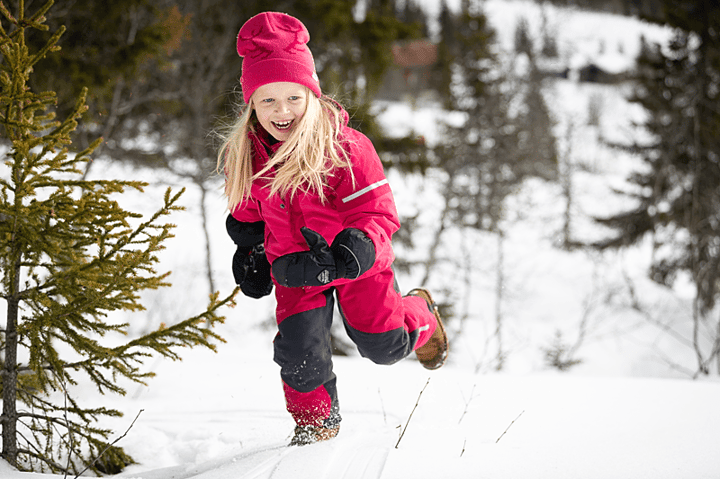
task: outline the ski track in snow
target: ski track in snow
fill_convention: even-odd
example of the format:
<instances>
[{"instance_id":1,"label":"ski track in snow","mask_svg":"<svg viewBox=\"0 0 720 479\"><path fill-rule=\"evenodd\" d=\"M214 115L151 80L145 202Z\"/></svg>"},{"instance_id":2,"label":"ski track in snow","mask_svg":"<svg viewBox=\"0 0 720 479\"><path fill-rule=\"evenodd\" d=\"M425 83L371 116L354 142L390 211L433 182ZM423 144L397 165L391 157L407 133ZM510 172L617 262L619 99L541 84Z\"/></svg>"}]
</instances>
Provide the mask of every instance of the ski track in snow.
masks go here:
<instances>
[{"instance_id":1,"label":"ski track in snow","mask_svg":"<svg viewBox=\"0 0 720 479\"><path fill-rule=\"evenodd\" d=\"M300 447L279 446L261 449L238 456L238 467L229 467L232 477L243 479L279 479L291 477L301 478L310 477L321 479L380 479L391 447L389 434L378 435L350 430L345 432L345 436L339 436L331 441ZM202 475L193 477L193 479L202 479ZM218 478L215 473L212 478Z\"/></svg>"},{"instance_id":2,"label":"ski track in snow","mask_svg":"<svg viewBox=\"0 0 720 479\"><path fill-rule=\"evenodd\" d=\"M217 457L200 463L186 464L141 472L137 471L123 474L117 477L124 479L301 479L309 478L318 479L380 479L387 460L397 440L396 431L390 426L377 427L374 415L367 415L356 413L364 419L344 421L339 435L332 440L302 447L288 446L289 438L262 443L246 449L235 450L221 457Z\"/></svg>"},{"instance_id":3,"label":"ski track in snow","mask_svg":"<svg viewBox=\"0 0 720 479\"><path fill-rule=\"evenodd\" d=\"M241 477L245 479L275 479L291 477L311 477L331 479L380 479L390 448L374 444L370 438L356 438L352 436L343 441L338 438L336 443L321 443L309 446L288 448L280 454L271 470L269 475L257 474L252 471ZM267 461L271 464L275 457Z\"/></svg>"},{"instance_id":4,"label":"ski track in snow","mask_svg":"<svg viewBox=\"0 0 720 479\"><path fill-rule=\"evenodd\" d=\"M379 479L381 475L391 448L389 434L385 434L382 438L366 433L351 431L346 431L346 437L339 436L332 441L301 447L290 447L285 443L260 447L234 455L230 460L215 460L188 468L178 467L147 472L135 477L146 479L166 478L179 479L277 479L292 477L299 478L312 477L316 479Z\"/></svg>"}]
</instances>

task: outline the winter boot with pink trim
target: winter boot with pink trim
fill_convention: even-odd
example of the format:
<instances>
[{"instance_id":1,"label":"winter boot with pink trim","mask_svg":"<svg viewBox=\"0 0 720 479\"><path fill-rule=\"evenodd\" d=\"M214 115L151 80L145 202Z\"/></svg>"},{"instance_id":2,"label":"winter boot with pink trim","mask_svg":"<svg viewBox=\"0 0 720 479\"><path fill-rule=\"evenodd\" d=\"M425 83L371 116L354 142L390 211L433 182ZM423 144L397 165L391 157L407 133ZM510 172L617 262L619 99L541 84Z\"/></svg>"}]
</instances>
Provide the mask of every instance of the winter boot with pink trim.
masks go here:
<instances>
[{"instance_id":1,"label":"winter boot with pink trim","mask_svg":"<svg viewBox=\"0 0 720 479\"><path fill-rule=\"evenodd\" d=\"M408 295L417 296L423 298L428 305L429 310L433 313L438 323L434 332L426 344L415 350L418 359L423 366L427 369L433 370L439 368L444 364L448 354L448 340L446 332L436 304L428 291L424 289L416 288L409 292Z\"/></svg>"}]
</instances>

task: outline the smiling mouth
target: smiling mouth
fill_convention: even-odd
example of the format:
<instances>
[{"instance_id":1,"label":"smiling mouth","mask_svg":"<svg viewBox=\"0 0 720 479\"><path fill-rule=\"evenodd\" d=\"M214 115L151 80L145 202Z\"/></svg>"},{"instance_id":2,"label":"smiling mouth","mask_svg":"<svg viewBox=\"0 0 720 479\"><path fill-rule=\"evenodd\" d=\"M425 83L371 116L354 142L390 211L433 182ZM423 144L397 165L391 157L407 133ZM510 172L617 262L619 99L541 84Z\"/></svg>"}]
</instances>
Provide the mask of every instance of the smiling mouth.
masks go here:
<instances>
[{"instance_id":1,"label":"smiling mouth","mask_svg":"<svg viewBox=\"0 0 720 479\"><path fill-rule=\"evenodd\" d=\"M279 130L286 130L290 128L293 122L293 120L287 120L289 121L278 122L272 121L273 125Z\"/></svg>"}]
</instances>

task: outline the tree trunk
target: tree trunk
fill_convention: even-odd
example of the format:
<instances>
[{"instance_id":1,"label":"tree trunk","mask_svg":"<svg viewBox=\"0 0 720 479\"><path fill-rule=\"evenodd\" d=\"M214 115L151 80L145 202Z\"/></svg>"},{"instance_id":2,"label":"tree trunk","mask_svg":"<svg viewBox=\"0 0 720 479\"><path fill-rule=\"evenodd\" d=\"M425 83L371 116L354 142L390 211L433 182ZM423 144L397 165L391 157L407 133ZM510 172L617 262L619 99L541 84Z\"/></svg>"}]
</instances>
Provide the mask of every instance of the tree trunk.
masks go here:
<instances>
[{"instance_id":1,"label":"tree trunk","mask_svg":"<svg viewBox=\"0 0 720 479\"><path fill-rule=\"evenodd\" d=\"M570 250L572 246L572 209L574 208L573 185L573 163L571 158L572 152L572 141L574 126L570 119L566 134L566 147L565 152L561 157L560 174L561 184L565 201L565 207L563 219L562 246L565 250Z\"/></svg>"},{"instance_id":2,"label":"tree trunk","mask_svg":"<svg viewBox=\"0 0 720 479\"><path fill-rule=\"evenodd\" d=\"M3 447L1 455L11 466L17 467L17 457L18 453L17 438L17 351L18 339L17 330L19 307L20 261L17 260L14 267L14 276L11 283L11 290L8 296L7 321L5 335L5 360L2 372L2 389L3 411L1 419L2 427L2 437Z\"/></svg>"},{"instance_id":3,"label":"tree trunk","mask_svg":"<svg viewBox=\"0 0 720 479\"><path fill-rule=\"evenodd\" d=\"M495 334L497 343L496 370L500 371L504 368L505 354L503 346L503 313L502 306L504 295L505 282L504 265L504 231L498 226L497 233L497 255L496 280L495 314L496 328Z\"/></svg>"},{"instance_id":4,"label":"tree trunk","mask_svg":"<svg viewBox=\"0 0 720 479\"><path fill-rule=\"evenodd\" d=\"M200 209L202 222L202 226L205 238L206 254L205 256L207 277L209 289L209 294L215 293L214 277L212 268L211 241L209 231L208 218L206 206L206 202L207 190L202 181L198 179L196 182L201 192L200 203Z\"/></svg>"},{"instance_id":5,"label":"tree trunk","mask_svg":"<svg viewBox=\"0 0 720 479\"><path fill-rule=\"evenodd\" d=\"M428 256L425 266L425 273L423 278L420 283L421 286L425 286L428 284L432 268L436 265L437 262L438 250L441 244L441 237L446 227L446 219L450 211L449 201L451 184L453 180L453 176L451 174L447 184L447 191L445 195L445 204L438 222L438 228L434 235L434 239L429 249Z\"/></svg>"}]
</instances>

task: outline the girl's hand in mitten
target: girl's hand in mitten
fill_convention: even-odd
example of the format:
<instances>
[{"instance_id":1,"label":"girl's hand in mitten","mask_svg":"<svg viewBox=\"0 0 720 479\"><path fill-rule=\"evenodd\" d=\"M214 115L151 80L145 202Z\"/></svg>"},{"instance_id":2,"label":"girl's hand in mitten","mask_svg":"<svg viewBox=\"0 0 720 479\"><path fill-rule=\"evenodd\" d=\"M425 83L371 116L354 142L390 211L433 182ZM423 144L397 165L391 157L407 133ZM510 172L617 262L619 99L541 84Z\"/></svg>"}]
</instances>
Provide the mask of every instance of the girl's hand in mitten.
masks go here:
<instances>
[{"instance_id":1,"label":"girl's hand in mitten","mask_svg":"<svg viewBox=\"0 0 720 479\"><path fill-rule=\"evenodd\" d=\"M331 247L320 234L304 226L301 231L310 251L297 252L284 255L275 260L272 265L272 273L278 283L287 287L320 286L325 285L336 279L345 278L356 279L371 267L375 259L375 252L373 244L366 235L359 230L351 228L342 231L336 238Z\"/></svg>"},{"instance_id":2,"label":"girl's hand in mitten","mask_svg":"<svg viewBox=\"0 0 720 479\"><path fill-rule=\"evenodd\" d=\"M254 298L260 298L271 293L273 285L270 273L270 266L264 251L264 222L260 221L249 223L239 221L229 214L226 220L226 228L229 235L237 247L232 262L232 270L235 281L245 295Z\"/></svg>"},{"instance_id":3,"label":"girl's hand in mitten","mask_svg":"<svg viewBox=\"0 0 720 479\"><path fill-rule=\"evenodd\" d=\"M335 258L338 269L338 277L356 279L372 267L376 257L375 248L371 240L360 230L353 228L346 228L339 233L335 238L330 248Z\"/></svg>"},{"instance_id":4,"label":"girl's hand in mitten","mask_svg":"<svg viewBox=\"0 0 720 479\"><path fill-rule=\"evenodd\" d=\"M258 299L270 294L272 291L273 285L270 273L270 265L266 257L262 242L247 253L238 248L233 258L233 272L236 282L240 287L242 292L249 297Z\"/></svg>"}]
</instances>

